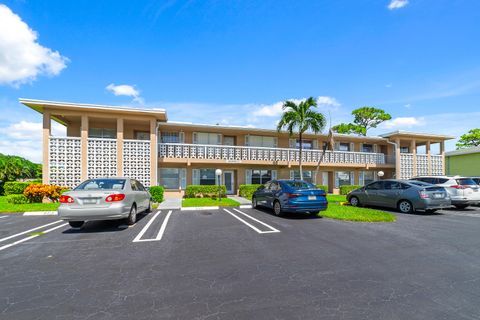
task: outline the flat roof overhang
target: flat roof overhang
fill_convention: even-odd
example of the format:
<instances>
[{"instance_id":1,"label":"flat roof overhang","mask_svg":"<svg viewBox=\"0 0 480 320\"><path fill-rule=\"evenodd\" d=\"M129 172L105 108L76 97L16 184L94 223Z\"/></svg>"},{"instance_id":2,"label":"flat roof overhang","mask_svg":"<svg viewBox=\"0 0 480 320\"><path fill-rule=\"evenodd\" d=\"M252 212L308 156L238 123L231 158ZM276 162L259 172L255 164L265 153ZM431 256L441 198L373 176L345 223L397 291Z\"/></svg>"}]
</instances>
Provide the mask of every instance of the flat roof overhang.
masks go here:
<instances>
[{"instance_id":1,"label":"flat roof overhang","mask_svg":"<svg viewBox=\"0 0 480 320\"><path fill-rule=\"evenodd\" d=\"M95 117L95 113L110 115L113 117L124 117L128 119L130 117L138 117L153 118L158 121L165 122L168 120L166 112L164 109L143 109L130 107L102 105L78 103L50 101L20 98L19 102L28 107L42 114L45 112L45 109L51 110L54 114L52 114L52 119L59 123L65 125L67 120L62 116L63 112L66 116L72 112L87 113L93 117Z\"/></svg>"},{"instance_id":2,"label":"flat roof overhang","mask_svg":"<svg viewBox=\"0 0 480 320\"><path fill-rule=\"evenodd\" d=\"M433 134L425 133L411 132L407 131L400 130L396 131L380 135L382 137L392 139L396 138L412 140L412 139L423 140L439 141L443 141L455 139L457 137L446 135Z\"/></svg>"}]
</instances>

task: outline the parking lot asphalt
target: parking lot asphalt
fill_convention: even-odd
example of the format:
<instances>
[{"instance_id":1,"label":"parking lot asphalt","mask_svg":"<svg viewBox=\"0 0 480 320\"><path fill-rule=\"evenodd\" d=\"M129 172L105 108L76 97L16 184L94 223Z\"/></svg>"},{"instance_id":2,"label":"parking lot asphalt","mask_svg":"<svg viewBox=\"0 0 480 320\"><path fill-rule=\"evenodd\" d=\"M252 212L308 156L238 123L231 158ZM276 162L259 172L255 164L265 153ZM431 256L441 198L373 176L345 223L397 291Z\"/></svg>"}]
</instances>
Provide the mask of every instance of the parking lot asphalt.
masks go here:
<instances>
[{"instance_id":1,"label":"parking lot asphalt","mask_svg":"<svg viewBox=\"0 0 480 320\"><path fill-rule=\"evenodd\" d=\"M480 208L460 212L452 210L430 215L399 215L396 223L357 223L290 215L280 218L265 210L227 208L208 211L161 210L144 216L132 227L117 221L87 223L84 229L75 230L53 217L0 216L0 319L480 319Z\"/></svg>"}]
</instances>

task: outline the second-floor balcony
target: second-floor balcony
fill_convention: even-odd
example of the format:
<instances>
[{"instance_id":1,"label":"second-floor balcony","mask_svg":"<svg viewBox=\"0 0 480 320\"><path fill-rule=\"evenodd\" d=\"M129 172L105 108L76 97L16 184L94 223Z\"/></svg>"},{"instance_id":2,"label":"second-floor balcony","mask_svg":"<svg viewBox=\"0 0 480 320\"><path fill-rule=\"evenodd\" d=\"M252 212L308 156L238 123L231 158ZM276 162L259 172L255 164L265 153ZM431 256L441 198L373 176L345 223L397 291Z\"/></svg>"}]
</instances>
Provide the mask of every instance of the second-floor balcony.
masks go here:
<instances>
[{"instance_id":1,"label":"second-floor balcony","mask_svg":"<svg viewBox=\"0 0 480 320\"><path fill-rule=\"evenodd\" d=\"M300 152L298 149L284 148L273 148L242 146L212 145L189 144L169 143L158 143L159 159L173 159L208 160L234 163L249 162L294 163L298 163L300 158ZM329 164L373 165L379 165L394 164L394 157L386 155L382 153L357 152L337 151L326 151L324 158L322 163ZM303 151L302 162L313 164L318 162L323 153L323 150L315 150L307 149Z\"/></svg>"}]
</instances>

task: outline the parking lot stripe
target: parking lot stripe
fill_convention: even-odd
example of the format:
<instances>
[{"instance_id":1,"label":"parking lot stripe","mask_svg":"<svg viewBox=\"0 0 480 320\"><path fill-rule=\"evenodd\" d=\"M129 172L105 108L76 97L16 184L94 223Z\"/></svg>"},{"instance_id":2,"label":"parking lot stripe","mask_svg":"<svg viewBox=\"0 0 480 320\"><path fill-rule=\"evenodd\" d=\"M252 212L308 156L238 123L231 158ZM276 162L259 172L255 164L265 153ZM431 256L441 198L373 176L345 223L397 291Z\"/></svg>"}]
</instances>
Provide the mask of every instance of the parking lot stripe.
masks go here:
<instances>
[{"instance_id":1,"label":"parking lot stripe","mask_svg":"<svg viewBox=\"0 0 480 320\"><path fill-rule=\"evenodd\" d=\"M140 232L134 239L132 242L140 242L142 241L141 238L145 233L151 225L153 222L158 216L161 212L162 211L157 211L155 214L148 222Z\"/></svg>"},{"instance_id":2,"label":"parking lot stripe","mask_svg":"<svg viewBox=\"0 0 480 320\"><path fill-rule=\"evenodd\" d=\"M164 220L158 234L157 235L156 240L158 241L162 239L164 233L170 217L172 213L172 210L170 210Z\"/></svg>"},{"instance_id":3,"label":"parking lot stripe","mask_svg":"<svg viewBox=\"0 0 480 320\"><path fill-rule=\"evenodd\" d=\"M242 215L246 216L251 219L265 226L270 229L271 229L271 232L280 232L279 230L257 219L239 210L234 208L233 210L237 211L237 212L242 214ZM263 231L263 233L267 233L270 231Z\"/></svg>"},{"instance_id":4,"label":"parking lot stripe","mask_svg":"<svg viewBox=\"0 0 480 320\"><path fill-rule=\"evenodd\" d=\"M13 246L27 241L37 237L41 235L41 234L45 234L60 228L68 225L68 223L64 223L64 224L59 225L42 232L38 234L32 235L28 237L16 241L10 244L5 245L1 247L0 246L0 251L1 251L8 248Z\"/></svg>"},{"instance_id":5,"label":"parking lot stripe","mask_svg":"<svg viewBox=\"0 0 480 320\"><path fill-rule=\"evenodd\" d=\"M59 220L48 224L47 224L37 227L21 232L4 238L0 239L0 243L1 242L17 237L28 233L33 231L47 227L51 225L52 225L63 222L64 221Z\"/></svg>"},{"instance_id":6,"label":"parking lot stripe","mask_svg":"<svg viewBox=\"0 0 480 320\"><path fill-rule=\"evenodd\" d=\"M0 219L7 218L7 216L0 216Z\"/></svg>"},{"instance_id":7,"label":"parking lot stripe","mask_svg":"<svg viewBox=\"0 0 480 320\"><path fill-rule=\"evenodd\" d=\"M263 231L259 229L250 223L243 219L239 217L230 211L226 209L224 209L224 210L235 218L248 226L254 230L258 233L262 234L269 233L273 233L280 232L280 231L272 227L268 226L271 230L272 231ZM253 220L262 223L260 224L265 224L258 220L247 215L241 212L243 214L247 216Z\"/></svg>"}]
</instances>

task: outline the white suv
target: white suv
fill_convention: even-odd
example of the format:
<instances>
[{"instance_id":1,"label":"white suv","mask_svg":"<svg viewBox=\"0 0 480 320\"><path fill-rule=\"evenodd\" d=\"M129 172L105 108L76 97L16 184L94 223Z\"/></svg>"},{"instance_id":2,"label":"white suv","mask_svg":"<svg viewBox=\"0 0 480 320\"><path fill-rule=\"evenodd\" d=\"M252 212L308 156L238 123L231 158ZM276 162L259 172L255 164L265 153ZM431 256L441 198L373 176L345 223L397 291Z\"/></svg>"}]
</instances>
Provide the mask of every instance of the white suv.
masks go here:
<instances>
[{"instance_id":1,"label":"white suv","mask_svg":"<svg viewBox=\"0 0 480 320\"><path fill-rule=\"evenodd\" d=\"M441 186L445 188L449 194L451 199L452 205L459 209L464 209L470 205L480 204L480 187L472 178L457 176L421 176L410 179L424 182Z\"/></svg>"}]
</instances>

